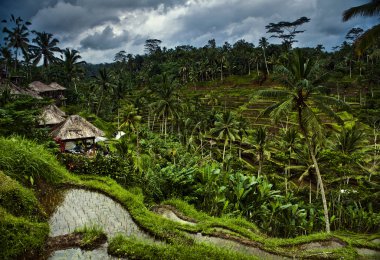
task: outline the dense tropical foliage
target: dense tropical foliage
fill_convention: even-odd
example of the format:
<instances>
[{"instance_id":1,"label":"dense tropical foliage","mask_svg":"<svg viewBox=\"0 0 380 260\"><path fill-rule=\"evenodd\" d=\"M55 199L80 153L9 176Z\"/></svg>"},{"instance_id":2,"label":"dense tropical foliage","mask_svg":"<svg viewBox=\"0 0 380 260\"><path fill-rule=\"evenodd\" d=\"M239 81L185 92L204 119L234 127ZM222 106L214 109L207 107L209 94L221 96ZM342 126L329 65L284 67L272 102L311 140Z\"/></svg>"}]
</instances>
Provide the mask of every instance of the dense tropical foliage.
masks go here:
<instances>
[{"instance_id":1,"label":"dense tropical foliage","mask_svg":"<svg viewBox=\"0 0 380 260\"><path fill-rule=\"evenodd\" d=\"M275 36L284 40L283 44L271 44L263 36L257 46L242 39L232 44L226 42L219 47L213 38L202 48L187 45L166 49L158 39L146 40L146 54L129 54L123 50L117 53L112 64L86 64L76 49L59 49L59 41L50 33L33 32L36 38L30 41L29 23L12 16L3 30L5 43L1 52L1 67L7 76L1 79L2 89L0 101L0 135L9 138L14 134L41 142L73 173L79 175L93 174L110 177L126 188L140 187L145 195L145 203L152 204L179 197L212 216L242 217L255 224L268 235L286 237L341 230L373 233L380 232L380 55L380 42L373 32L354 30L348 34L347 40L331 52L326 52L321 45L308 48L292 48L297 27L310 20L305 17L292 23L271 23L268 28L273 34L287 26L294 32L290 37L282 34ZM11 95L7 89L14 77L20 78L18 84L25 87L32 81L58 82L67 88L64 110L69 114L81 114L107 133L111 154L105 157L100 154L94 157L69 154L58 154L48 135L48 130L36 127L36 117L47 101L37 101L27 97ZM345 21L357 15L374 15L378 13L378 1L372 1L367 5L348 10L344 14ZM362 48L359 56L355 51L369 36L373 36L370 47ZM117 131L123 131L127 134L117 140L112 138ZM33 182L35 175L25 173L27 181Z\"/></svg>"}]
</instances>

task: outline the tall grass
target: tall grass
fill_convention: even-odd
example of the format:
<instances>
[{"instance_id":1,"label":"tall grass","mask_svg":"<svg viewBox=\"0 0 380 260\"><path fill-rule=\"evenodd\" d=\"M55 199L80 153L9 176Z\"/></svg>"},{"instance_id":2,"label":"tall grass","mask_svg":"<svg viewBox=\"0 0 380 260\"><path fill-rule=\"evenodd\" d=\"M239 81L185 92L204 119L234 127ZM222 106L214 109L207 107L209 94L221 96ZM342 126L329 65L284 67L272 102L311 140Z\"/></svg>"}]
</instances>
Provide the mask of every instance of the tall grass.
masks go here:
<instances>
[{"instance_id":1,"label":"tall grass","mask_svg":"<svg viewBox=\"0 0 380 260\"><path fill-rule=\"evenodd\" d=\"M8 138L0 137L0 170L4 171L4 173L21 182L24 184L31 184L33 185L36 179L41 178L51 183L58 183L69 177L69 175L65 168L56 160L55 156L51 154L42 146L37 144L36 142L21 138L21 137L14 136Z\"/></svg>"}]
</instances>

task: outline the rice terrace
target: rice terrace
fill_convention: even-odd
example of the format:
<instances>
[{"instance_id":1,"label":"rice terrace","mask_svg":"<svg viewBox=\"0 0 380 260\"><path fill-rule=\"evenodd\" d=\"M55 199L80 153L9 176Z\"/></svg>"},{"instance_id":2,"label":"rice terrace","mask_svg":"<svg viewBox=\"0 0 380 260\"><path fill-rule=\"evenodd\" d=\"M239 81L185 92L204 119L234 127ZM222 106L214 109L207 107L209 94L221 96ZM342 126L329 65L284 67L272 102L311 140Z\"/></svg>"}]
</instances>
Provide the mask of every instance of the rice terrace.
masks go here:
<instances>
[{"instance_id":1,"label":"rice terrace","mask_svg":"<svg viewBox=\"0 0 380 260\"><path fill-rule=\"evenodd\" d=\"M51 260L66 259L380 259L380 0L357 0L337 1L319 0L249 1L237 0L121 1L75 0L17 1L3 0L0 7L0 259Z\"/></svg>"}]
</instances>

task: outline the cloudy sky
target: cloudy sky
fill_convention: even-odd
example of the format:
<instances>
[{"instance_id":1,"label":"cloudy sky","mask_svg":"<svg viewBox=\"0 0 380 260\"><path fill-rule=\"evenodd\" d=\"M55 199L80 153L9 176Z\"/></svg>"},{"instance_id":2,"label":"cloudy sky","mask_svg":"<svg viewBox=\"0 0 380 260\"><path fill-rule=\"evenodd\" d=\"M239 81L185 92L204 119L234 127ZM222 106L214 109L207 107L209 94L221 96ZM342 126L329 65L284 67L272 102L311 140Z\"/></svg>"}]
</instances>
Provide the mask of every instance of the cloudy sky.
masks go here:
<instances>
[{"instance_id":1,"label":"cloudy sky","mask_svg":"<svg viewBox=\"0 0 380 260\"><path fill-rule=\"evenodd\" d=\"M266 33L265 26L271 22L288 21L293 21L304 15L312 19L301 28L307 30L296 38L300 41L296 45L314 47L318 44L323 44L328 51L334 46L341 44L347 31L353 27L369 28L378 21L373 18L357 18L345 23L341 19L341 14L345 9L368 2L370 0L168 0L164 1L152 0L1 0L0 7L0 19L8 19L12 13L32 22L31 30L50 32L59 39L61 48L74 48L79 50L85 61L94 63L109 62L113 60L115 53L121 50L134 54L143 53L145 40L152 38L160 39L163 46L170 48L181 45L205 46L210 39L215 39L219 47L226 41L232 44L242 38L257 45L259 37L271 37ZM276 43L275 38L270 38L269 42Z\"/></svg>"}]
</instances>

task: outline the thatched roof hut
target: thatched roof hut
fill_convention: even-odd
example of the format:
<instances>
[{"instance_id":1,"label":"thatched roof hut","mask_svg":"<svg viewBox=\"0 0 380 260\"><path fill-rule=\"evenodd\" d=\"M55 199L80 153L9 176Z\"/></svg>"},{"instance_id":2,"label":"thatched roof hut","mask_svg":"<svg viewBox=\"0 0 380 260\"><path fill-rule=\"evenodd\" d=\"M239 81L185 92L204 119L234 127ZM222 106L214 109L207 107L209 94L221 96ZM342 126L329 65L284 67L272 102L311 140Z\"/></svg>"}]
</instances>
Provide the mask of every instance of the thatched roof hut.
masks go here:
<instances>
[{"instance_id":1,"label":"thatched roof hut","mask_svg":"<svg viewBox=\"0 0 380 260\"><path fill-rule=\"evenodd\" d=\"M53 82L49 84L49 88L50 87L55 90L66 90L66 88L62 86L55 82Z\"/></svg>"},{"instance_id":2,"label":"thatched roof hut","mask_svg":"<svg viewBox=\"0 0 380 260\"><path fill-rule=\"evenodd\" d=\"M61 123L65 121L65 112L64 112L57 107L56 105L52 104L50 105L45 107L39 120L39 125L56 125Z\"/></svg>"},{"instance_id":3,"label":"thatched roof hut","mask_svg":"<svg viewBox=\"0 0 380 260\"><path fill-rule=\"evenodd\" d=\"M50 86L43 83L39 81L35 81L31 83L30 82L29 87L30 89L38 93L48 92L50 91L54 91L56 90L50 87Z\"/></svg>"},{"instance_id":4,"label":"thatched roof hut","mask_svg":"<svg viewBox=\"0 0 380 260\"><path fill-rule=\"evenodd\" d=\"M81 140L90 139L95 139L95 137L102 136L104 135L104 132L97 128L89 122L83 118L78 115L73 115L68 117L64 123L52 131L51 134L53 137L59 139L63 141Z\"/></svg>"},{"instance_id":5,"label":"thatched roof hut","mask_svg":"<svg viewBox=\"0 0 380 260\"><path fill-rule=\"evenodd\" d=\"M6 84L0 84L0 92L4 91L7 89L9 90L11 95L25 95L30 96L37 99L42 99L42 97L36 92L30 89L25 89L16 85L12 83L8 83Z\"/></svg>"},{"instance_id":6,"label":"thatched roof hut","mask_svg":"<svg viewBox=\"0 0 380 260\"><path fill-rule=\"evenodd\" d=\"M39 81L35 81L29 84L29 89L30 89L36 92L41 96L56 99L64 99L63 95L66 88L62 86L55 82L52 83L48 85L43 83Z\"/></svg>"}]
</instances>

